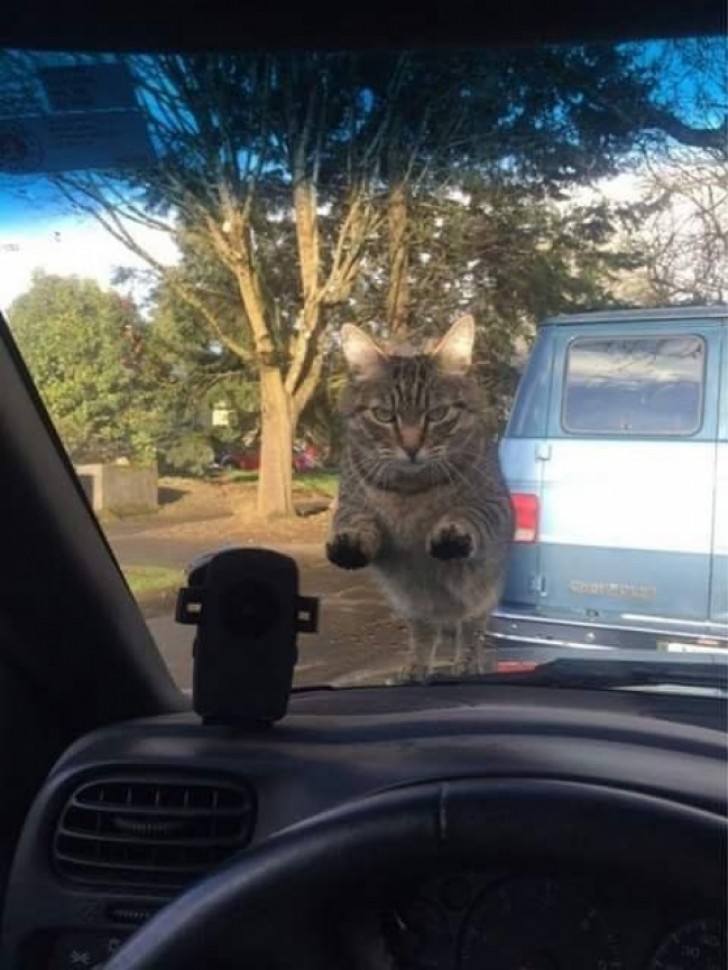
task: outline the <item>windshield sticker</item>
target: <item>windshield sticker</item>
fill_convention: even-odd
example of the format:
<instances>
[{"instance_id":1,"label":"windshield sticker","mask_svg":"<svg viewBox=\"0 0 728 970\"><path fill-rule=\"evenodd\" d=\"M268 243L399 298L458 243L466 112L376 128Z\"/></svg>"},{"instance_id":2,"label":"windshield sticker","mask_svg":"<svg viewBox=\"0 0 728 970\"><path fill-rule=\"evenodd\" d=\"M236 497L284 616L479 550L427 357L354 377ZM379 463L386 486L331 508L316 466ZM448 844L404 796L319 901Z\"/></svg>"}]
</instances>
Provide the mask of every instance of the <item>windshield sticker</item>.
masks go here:
<instances>
[{"instance_id":1,"label":"windshield sticker","mask_svg":"<svg viewBox=\"0 0 728 970\"><path fill-rule=\"evenodd\" d=\"M137 111L115 111L111 112L81 112L63 115L53 115L18 118L11 121L0 120L0 172L8 174L26 174L57 173L85 169L110 169L145 166L155 159L143 116Z\"/></svg>"},{"instance_id":2,"label":"windshield sticker","mask_svg":"<svg viewBox=\"0 0 728 970\"><path fill-rule=\"evenodd\" d=\"M41 68L38 73L52 112L128 109L137 108L133 79L127 66L121 63L85 65Z\"/></svg>"}]
</instances>

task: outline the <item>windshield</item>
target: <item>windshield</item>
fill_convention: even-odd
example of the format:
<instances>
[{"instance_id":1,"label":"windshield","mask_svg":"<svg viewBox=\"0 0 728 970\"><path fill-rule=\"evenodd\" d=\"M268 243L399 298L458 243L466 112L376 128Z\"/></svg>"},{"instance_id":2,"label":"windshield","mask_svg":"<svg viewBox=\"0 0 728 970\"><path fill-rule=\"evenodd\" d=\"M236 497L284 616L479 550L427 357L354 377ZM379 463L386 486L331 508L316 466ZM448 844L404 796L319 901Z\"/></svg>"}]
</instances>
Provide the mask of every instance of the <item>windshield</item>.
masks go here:
<instances>
[{"instance_id":1,"label":"windshield","mask_svg":"<svg viewBox=\"0 0 728 970\"><path fill-rule=\"evenodd\" d=\"M193 628L174 621L176 595L194 558L222 546L267 547L296 558L302 594L320 598L320 630L300 636L296 686L379 684L513 672L559 656L719 660L728 646L728 223L726 39L702 37L623 44L451 51L152 54L0 52L0 307L151 632L179 687L191 688Z\"/></svg>"}]
</instances>

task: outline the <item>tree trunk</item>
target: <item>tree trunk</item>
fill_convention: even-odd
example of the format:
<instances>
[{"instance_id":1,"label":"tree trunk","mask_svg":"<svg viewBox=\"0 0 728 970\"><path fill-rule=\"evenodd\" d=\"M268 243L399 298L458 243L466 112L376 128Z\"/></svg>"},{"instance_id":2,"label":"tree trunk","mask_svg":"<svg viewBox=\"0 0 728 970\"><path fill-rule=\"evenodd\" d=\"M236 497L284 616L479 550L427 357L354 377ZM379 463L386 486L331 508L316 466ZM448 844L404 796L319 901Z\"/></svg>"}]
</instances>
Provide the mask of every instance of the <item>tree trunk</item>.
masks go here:
<instances>
[{"instance_id":1,"label":"tree trunk","mask_svg":"<svg viewBox=\"0 0 728 970\"><path fill-rule=\"evenodd\" d=\"M409 316L409 283L408 279L409 259L408 242L407 238L408 206L407 188L404 183L399 183L391 190L388 201L389 267L389 286L387 296L387 322L391 333L401 337L406 336Z\"/></svg>"},{"instance_id":2,"label":"tree trunk","mask_svg":"<svg viewBox=\"0 0 728 970\"><path fill-rule=\"evenodd\" d=\"M267 518L293 516L294 512L292 484L292 455L294 428L292 403L284 387L281 371L274 367L263 367L260 376L261 404L261 450L257 500L257 510L260 515Z\"/></svg>"}]
</instances>

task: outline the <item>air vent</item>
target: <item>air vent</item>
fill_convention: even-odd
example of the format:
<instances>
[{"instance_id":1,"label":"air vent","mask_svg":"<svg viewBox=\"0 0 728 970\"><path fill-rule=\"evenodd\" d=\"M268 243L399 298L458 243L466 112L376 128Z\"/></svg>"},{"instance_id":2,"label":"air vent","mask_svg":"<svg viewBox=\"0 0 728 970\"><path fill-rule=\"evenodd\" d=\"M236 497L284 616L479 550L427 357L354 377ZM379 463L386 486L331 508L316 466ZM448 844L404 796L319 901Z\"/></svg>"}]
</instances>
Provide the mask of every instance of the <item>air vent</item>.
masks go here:
<instances>
[{"instance_id":1,"label":"air vent","mask_svg":"<svg viewBox=\"0 0 728 970\"><path fill-rule=\"evenodd\" d=\"M112 886L130 886L179 889L203 875L247 845L251 837L254 820L254 796L252 790L242 783L181 778L110 777L85 784L76 789L64 807L53 841L54 864L59 874L74 881Z\"/></svg>"}]
</instances>

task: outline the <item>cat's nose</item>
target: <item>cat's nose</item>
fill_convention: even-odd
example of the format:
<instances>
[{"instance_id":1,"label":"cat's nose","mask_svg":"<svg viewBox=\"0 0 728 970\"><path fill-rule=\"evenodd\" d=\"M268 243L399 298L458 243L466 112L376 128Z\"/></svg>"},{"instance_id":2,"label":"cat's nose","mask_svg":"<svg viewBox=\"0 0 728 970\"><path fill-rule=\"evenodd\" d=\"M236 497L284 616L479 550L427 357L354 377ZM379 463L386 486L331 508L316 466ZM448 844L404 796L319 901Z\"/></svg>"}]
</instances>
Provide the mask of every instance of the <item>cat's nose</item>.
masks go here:
<instances>
[{"instance_id":1,"label":"cat's nose","mask_svg":"<svg viewBox=\"0 0 728 970\"><path fill-rule=\"evenodd\" d=\"M421 427L416 425L402 425L400 428L400 442L403 450L411 461L415 461L423 443L423 432Z\"/></svg>"}]
</instances>

